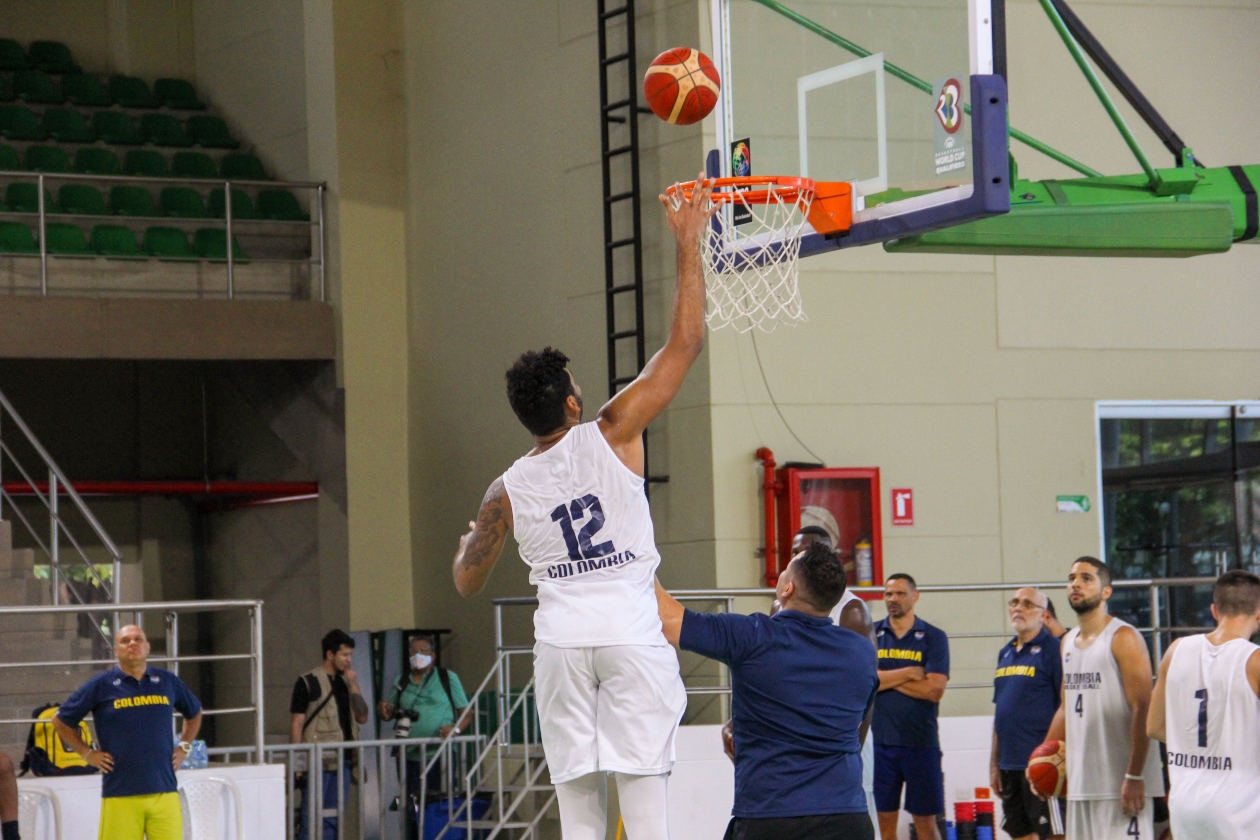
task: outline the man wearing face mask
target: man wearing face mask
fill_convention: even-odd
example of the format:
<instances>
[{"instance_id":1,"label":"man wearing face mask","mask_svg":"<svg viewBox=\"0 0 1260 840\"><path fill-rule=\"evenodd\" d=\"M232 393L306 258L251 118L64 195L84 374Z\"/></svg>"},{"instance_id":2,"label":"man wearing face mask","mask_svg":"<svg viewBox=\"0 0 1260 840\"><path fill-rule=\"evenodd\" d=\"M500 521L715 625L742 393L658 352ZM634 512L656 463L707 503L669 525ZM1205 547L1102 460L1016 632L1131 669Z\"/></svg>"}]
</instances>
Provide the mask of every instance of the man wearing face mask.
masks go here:
<instances>
[{"instance_id":1,"label":"man wearing face mask","mask_svg":"<svg viewBox=\"0 0 1260 840\"><path fill-rule=\"evenodd\" d=\"M409 738L444 737L461 734L470 723L472 711L459 678L454 672L435 666L431 638L424 636L413 636L409 642L409 672L392 685L377 708L381 721L395 721L396 731L410 722ZM419 746L406 749L406 789L412 801L418 801L420 777L424 764L433 757L435 750L429 750L423 758ZM434 793L442 790L442 765L437 761L430 770L426 782L427 790ZM412 823L409 830L413 836L417 826Z\"/></svg>"}]
</instances>

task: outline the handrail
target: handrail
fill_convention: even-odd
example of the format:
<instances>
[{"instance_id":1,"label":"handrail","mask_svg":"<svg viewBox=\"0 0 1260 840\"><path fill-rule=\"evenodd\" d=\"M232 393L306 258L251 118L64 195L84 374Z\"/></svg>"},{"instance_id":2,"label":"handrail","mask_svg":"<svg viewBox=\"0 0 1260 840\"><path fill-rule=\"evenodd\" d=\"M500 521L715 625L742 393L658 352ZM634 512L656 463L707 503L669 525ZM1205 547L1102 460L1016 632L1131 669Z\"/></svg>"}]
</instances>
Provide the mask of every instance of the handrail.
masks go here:
<instances>
[{"instance_id":1,"label":"handrail","mask_svg":"<svg viewBox=\"0 0 1260 840\"><path fill-rule=\"evenodd\" d=\"M168 176L114 175L68 172L39 172L28 170L0 170L0 177L18 179L34 179L42 174L50 180L61 180L77 182L94 181L110 181L124 183L160 183L199 186L216 186L226 180L217 178L194 178L179 176ZM231 179L232 184L242 186L286 187L306 189L327 188L326 182L241 179Z\"/></svg>"}]
</instances>

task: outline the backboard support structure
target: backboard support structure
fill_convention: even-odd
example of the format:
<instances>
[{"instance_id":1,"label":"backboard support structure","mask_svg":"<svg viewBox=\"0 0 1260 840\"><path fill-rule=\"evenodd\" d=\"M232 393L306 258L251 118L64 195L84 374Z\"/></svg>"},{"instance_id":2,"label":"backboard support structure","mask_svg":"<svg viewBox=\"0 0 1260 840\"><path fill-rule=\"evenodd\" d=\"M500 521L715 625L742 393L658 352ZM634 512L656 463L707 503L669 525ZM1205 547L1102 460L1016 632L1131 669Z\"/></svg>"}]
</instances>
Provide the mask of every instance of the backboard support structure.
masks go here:
<instances>
[{"instance_id":1,"label":"backboard support structure","mask_svg":"<svg viewBox=\"0 0 1260 840\"><path fill-rule=\"evenodd\" d=\"M751 157L752 173L803 176L822 181L848 181L853 187L853 224L847 232L825 236L808 230L801 240L801 256L902 238L1008 212L1010 205L1009 165L1002 0L923 0L914 4L890 0L711 0L714 58L723 76L723 90L716 113L718 146L705 165L710 177L730 177L732 148L744 140L739 163Z\"/></svg>"}]
</instances>

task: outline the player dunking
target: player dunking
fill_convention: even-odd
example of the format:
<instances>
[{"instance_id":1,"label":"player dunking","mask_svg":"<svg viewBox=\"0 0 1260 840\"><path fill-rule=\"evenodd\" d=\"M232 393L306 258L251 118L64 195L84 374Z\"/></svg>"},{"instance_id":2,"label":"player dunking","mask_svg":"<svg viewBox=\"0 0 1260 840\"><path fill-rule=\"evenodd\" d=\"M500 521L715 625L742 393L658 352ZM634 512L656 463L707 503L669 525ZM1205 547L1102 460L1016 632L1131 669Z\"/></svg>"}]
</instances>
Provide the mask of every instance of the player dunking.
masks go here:
<instances>
[{"instance_id":1,"label":"player dunking","mask_svg":"<svg viewBox=\"0 0 1260 840\"><path fill-rule=\"evenodd\" d=\"M1236 569L1221 576L1214 586L1212 612L1219 625L1213 632L1176 639L1163 656L1148 718L1148 734L1167 743L1170 784L1169 807L1173 837L1197 840L1248 840L1260 831L1260 659L1260 647L1250 642L1260 627L1260 576Z\"/></svg>"},{"instance_id":2,"label":"player dunking","mask_svg":"<svg viewBox=\"0 0 1260 840\"><path fill-rule=\"evenodd\" d=\"M1046 738L1066 742L1068 793L1067 840L1154 840L1152 797L1163 795L1163 780L1156 749L1152 749L1145 724L1151 695L1152 673L1147 646L1133 626L1108 614L1107 601L1112 595L1110 568L1094 557L1080 557L1070 568L1068 579L1068 602L1079 618L1079 626L1062 638L1063 698Z\"/></svg>"},{"instance_id":3,"label":"player dunking","mask_svg":"<svg viewBox=\"0 0 1260 840\"><path fill-rule=\"evenodd\" d=\"M698 185L690 200L683 200L677 210L661 195L677 245L677 281L668 339L635 380L602 407L593 423L582 423L582 394L567 368L568 357L552 348L523 354L507 373L508 399L515 413L534 437L536 446L490 485L469 533L461 538L453 569L457 590L466 598L482 590L511 528L539 594L535 616L535 680L543 746L557 796L564 840L604 840L606 829L606 773L616 774L619 802L628 836L637 840L667 839L666 779L674 761L674 739L686 702L676 654L662 634L653 579L660 561L644 487L643 434L648 424L669 405L703 346L706 291L699 243L711 217L710 187Z\"/></svg>"}]
</instances>

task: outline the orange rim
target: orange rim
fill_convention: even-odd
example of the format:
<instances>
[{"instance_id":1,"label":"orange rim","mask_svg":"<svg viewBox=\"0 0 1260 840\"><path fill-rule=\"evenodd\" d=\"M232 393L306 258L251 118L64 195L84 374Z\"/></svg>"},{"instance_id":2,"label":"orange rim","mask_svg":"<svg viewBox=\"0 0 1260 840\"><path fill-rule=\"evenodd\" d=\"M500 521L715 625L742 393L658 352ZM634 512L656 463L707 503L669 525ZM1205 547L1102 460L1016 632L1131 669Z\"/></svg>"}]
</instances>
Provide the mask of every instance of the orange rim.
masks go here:
<instances>
[{"instance_id":1,"label":"orange rim","mask_svg":"<svg viewBox=\"0 0 1260 840\"><path fill-rule=\"evenodd\" d=\"M767 204L773 194L778 200L793 201L803 194L812 199L816 189L816 182L809 178L790 176L743 176L707 180L715 190L710 196L715 203L733 203L737 200L749 204ZM670 186L665 192L672 198L680 194L683 198L690 200L697 181L691 181ZM765 189L748 189L760 186Z\"/></svg>"}]
</instances>

